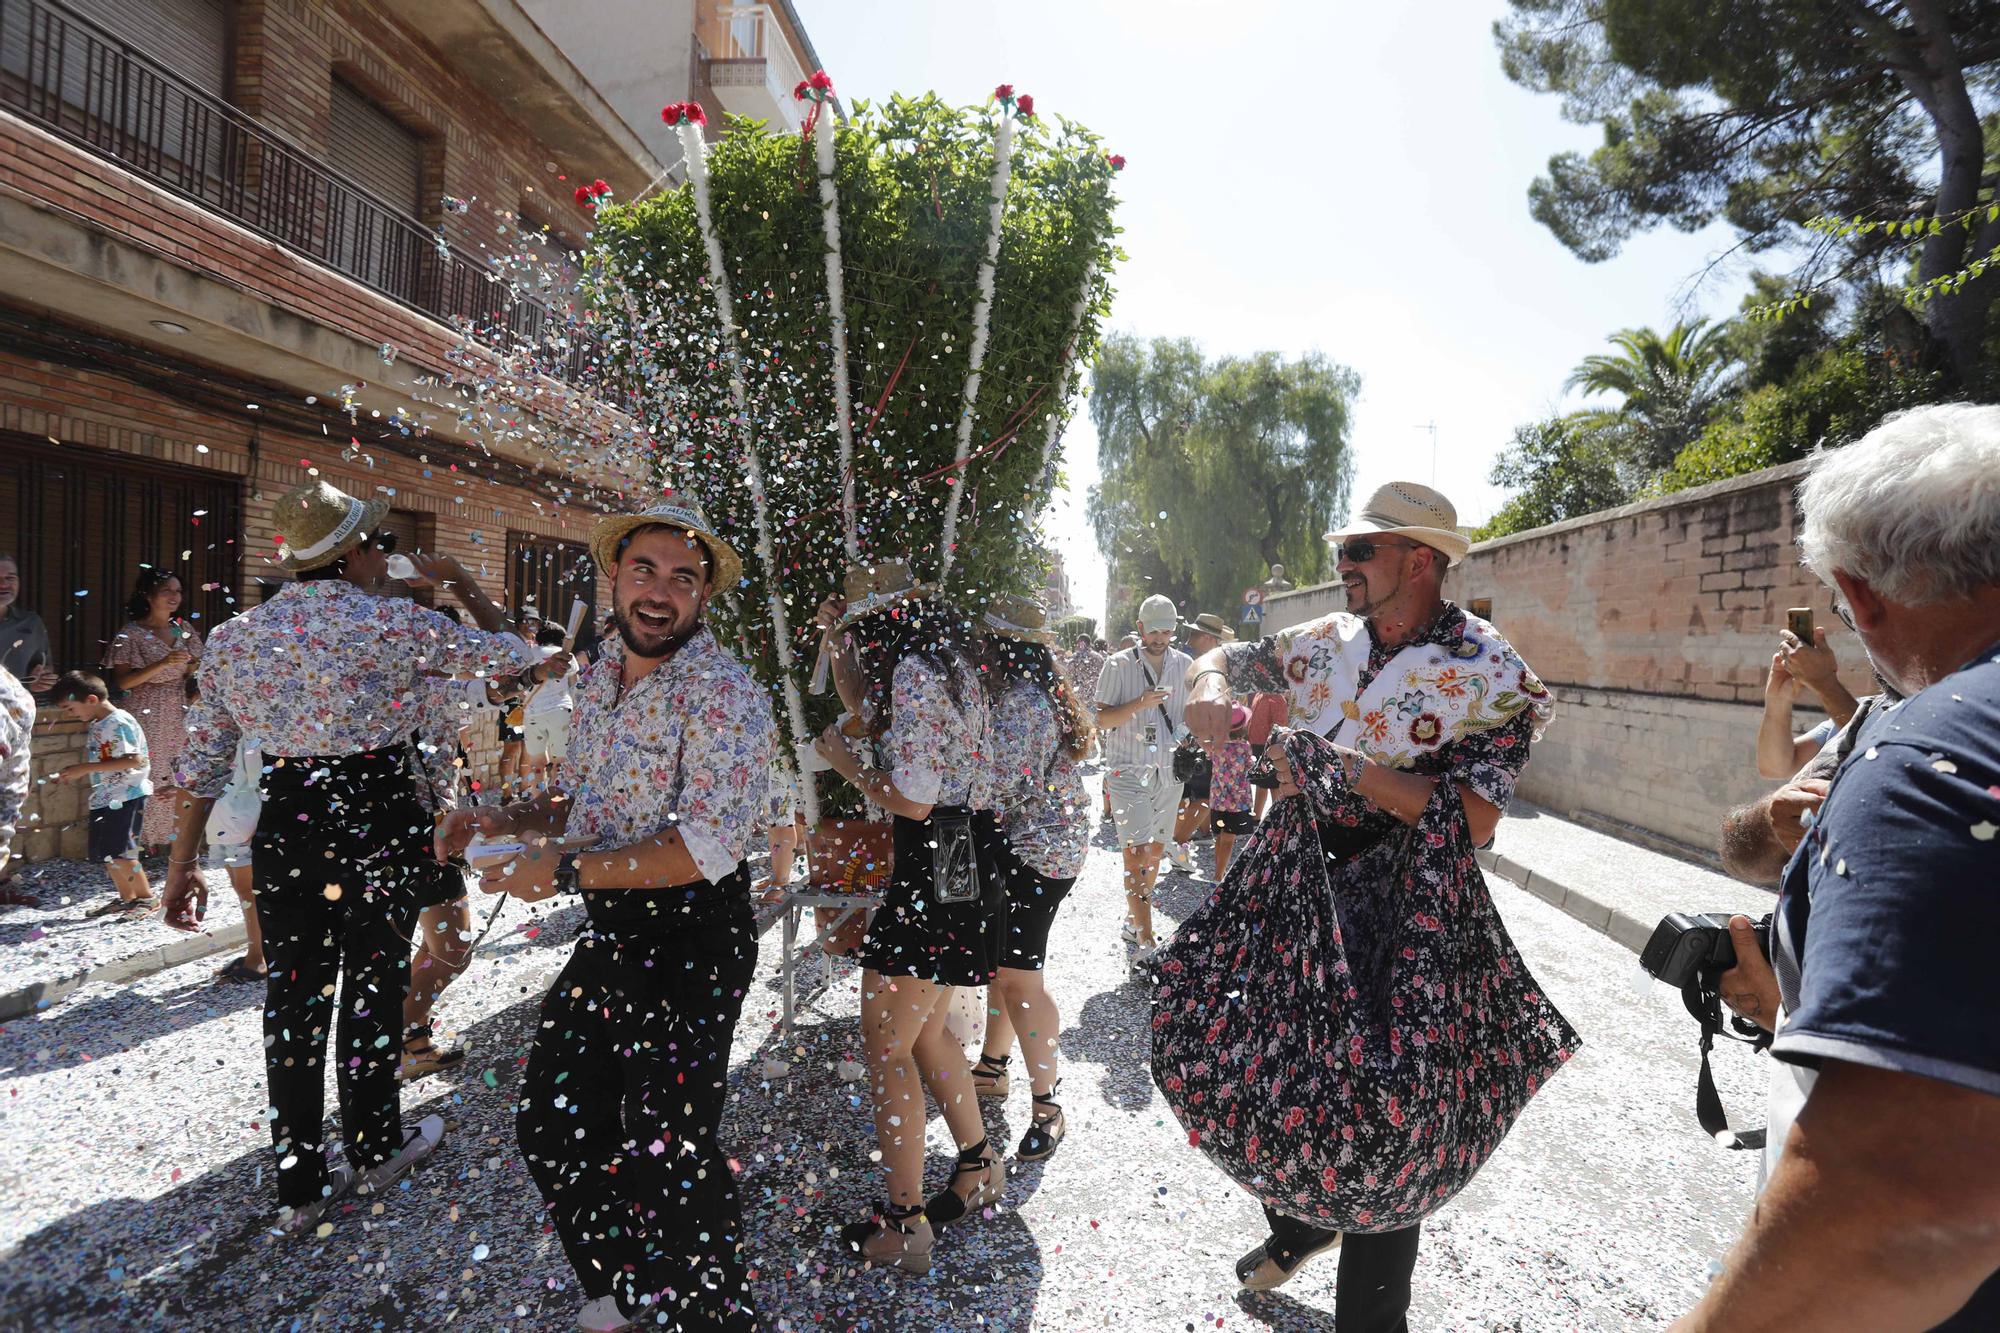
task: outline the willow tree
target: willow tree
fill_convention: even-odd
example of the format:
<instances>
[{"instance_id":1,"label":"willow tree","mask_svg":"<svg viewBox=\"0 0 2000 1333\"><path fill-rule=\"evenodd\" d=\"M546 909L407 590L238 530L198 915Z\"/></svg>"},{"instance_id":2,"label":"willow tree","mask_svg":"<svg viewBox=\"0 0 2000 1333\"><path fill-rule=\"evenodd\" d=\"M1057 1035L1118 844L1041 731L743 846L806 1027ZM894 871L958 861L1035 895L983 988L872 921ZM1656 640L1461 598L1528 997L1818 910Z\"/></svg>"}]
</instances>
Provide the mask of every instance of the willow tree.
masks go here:
<instances>
[{"instance_id":1,"label":"willow tree","mask_svg":"<svg viewBox=\"0 0 2000 1333\"><path fill-rule=\"evenodd\" d=\"M1091 495L1090 516L1111 573L1106 632L1122 632L1135 621L1138 601L1153 591L1173 597L1185 616L1211 610L1230 618L1244 588L1263 582L1272 563L1282 563L1301 585L1331 577L1332 564L1321 534L1346 513L1353 475L1349 412L1360 383L1355 373L1314 352L1291 362L1273 351L1209 361L1191 339L1142 341L1127 334L1107 338L1092 370L1091 414L1098 433L1102 479Z\"/></svg>"}]
</instances>

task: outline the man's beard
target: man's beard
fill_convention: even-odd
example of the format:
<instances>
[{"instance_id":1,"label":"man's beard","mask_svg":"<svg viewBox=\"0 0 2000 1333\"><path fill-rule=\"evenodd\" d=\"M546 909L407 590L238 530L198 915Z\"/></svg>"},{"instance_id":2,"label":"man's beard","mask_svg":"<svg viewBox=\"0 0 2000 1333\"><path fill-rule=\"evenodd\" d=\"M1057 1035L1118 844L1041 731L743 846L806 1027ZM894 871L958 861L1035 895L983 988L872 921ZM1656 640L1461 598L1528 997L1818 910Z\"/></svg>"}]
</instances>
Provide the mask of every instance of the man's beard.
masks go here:
<instances>
[{"instance_id":1,"label":"man's beard","mask_svg":"<svg viewBox=\"0 0 2000 1333\"><path fill-rule=\"evenodd\" d=\"M1372 597L1367 579L1362 576L1356 578L1351 586L1343 579L1343 589L1346 595L1348 612L1366 619L1371 619L1378 615L1400 590L1400 582L1380 597Z\"/></svg>"},{"instance_id":2,"label":"man's beard","mask_svg":"<svg viewBox=\"0 0 2000 1333\"><path fill-rule=\"evenodd\" d=\"M697 602L686 621L667 631L654 630L643 621L637 621L624 607L614 606L612 622L628 652L643 658L658 659L672 655L702 628L702 612L706 604L704 599Z\"/></svg>"}]
</instances>

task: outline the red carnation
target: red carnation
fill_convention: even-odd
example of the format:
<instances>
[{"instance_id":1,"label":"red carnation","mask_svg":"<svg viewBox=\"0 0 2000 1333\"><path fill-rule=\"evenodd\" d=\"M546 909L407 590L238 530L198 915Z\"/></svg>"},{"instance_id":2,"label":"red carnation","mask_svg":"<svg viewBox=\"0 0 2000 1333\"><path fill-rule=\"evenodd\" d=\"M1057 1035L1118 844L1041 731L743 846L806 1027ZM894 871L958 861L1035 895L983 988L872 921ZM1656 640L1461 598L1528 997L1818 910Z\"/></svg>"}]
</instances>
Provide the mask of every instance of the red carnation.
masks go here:
<instances>
[{"instance_id":1,"label":"red carnation","mask_svg":"<svg viewBox=\"0 0 2000 1333\"><path fill-rule=\"evenodd\" d=\"M596 178L588 189L593 196L602 196L610 193L610 186L601 178Z\"/></svg>"},{"instance_id":2,"label":"red carnation","mask_svg":"<svg viewBox=\"0 0 2000 1333\"><path fill-rule=\"evenodd\" d=\"M594 207L589 187L585 186L578 186L574 194L575 202L579 205L587 208Z\"/></svg>"},{"instance_id":3,"label":"red carnation","mask_svg":"<svg viewBox=\"0 0 2000 1333\"><path fill-rule=\"evenodd\" d=\"M822 69L815 72L808 81L811 87L822 92L830 93L833 89L833 83L829 75Z\"/></svg>"},{"instance_id":4,"label":"red carnation","mask_svg":"<svg viewBox=\"0 0 2000 1333\"><path fill-rule=\"evenodd\" d=\"M802 80L795 86L794 93L795 99L803 100L807 97L810 84L808 80Z\"/></svg>"},{"instance_id":5,"label":"red carnation","mask_svg":"<svg viewBox=\"0 0 2000 1333\"><path fill-rule=\"evenodd\" d=\"M1115 172L1123 170L1126 164L1126 159L1123 155L1113 154L1108 156L1107 160L1111 169Z\"/></svg>"},{"instance_id":6,"label":"red carnation","mask_svg":"<svg viewBox=\"0 0 2000 1333\"><path fill-rule=\"evenodd\" d=\"M993 95L995 99L1005 101L1014 97L1014 88L1012 84L1003 83L996 88Z\"/></svg>"},{"instance_id":7,"label":"red carnation","mask_svg":"<svg viewBox=\"0 0 2000 1333\"><path fill-rule=\"evenodd\" d=\"M683 104L675 103L662 108L661 117L668 126L676 126L683 117Z\"/></svg>"},{"instance_id":8,"label":"red carnation","mask_svg":"<svg viewBox=\"0 0 2000 1333\"><path fill-rule=\"evenodd\" d=\"M1018 98L1017 107L1019 115L1025 118L1031 118L1035 115L1034 106L1034 100L1031 94L1023 94Z\"/></svg>"},{"instance_id":9,"label":"red carnation","mask_svg":"<svg viewBox=\"0 0 2000 1333\"><path fill-rule=\"evenodd\" d=\"M696 125L707 125L707 118L705 112L698 102L690 101L684 105L685 116L689 122Z\"/></svg>"}]
</instances>

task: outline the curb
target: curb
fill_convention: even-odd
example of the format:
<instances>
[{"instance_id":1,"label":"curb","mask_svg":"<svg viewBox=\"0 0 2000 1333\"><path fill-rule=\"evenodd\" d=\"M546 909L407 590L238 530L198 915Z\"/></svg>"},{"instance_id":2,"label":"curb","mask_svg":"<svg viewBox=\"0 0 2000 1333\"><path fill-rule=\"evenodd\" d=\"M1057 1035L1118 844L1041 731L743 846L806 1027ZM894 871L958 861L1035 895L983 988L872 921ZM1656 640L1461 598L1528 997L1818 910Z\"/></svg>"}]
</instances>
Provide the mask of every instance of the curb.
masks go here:
<instances>
[{"instance_id":1,"label":"curb","mask_svg":"<svg viewBox=\"0 0 2000 1333\"><path fill-rule=\"evenodd\" d=\"M1652 925L1638 921L1622 911L1565 885L1506 856L1499 856L1488 850L1475 849L1475 857L1482 868L1533 894L1608 937L1636 954L1641 952L1652 934Z\"/></svg>"},{"instance_id":2,"label":"curb","mask_svg":"<svg viewBox=\"0 0 2000 1333\"><path fill-rule=\"evenodd\" d=\"M43 1011L89 983L102 982L114 984L138 980L182 964L240 948L247 942L247 931L240 920L226 927L141 951L136 954L102 963L72 975L29 985L0 995L0 1023Z\"/></svg>"}]
</instances>

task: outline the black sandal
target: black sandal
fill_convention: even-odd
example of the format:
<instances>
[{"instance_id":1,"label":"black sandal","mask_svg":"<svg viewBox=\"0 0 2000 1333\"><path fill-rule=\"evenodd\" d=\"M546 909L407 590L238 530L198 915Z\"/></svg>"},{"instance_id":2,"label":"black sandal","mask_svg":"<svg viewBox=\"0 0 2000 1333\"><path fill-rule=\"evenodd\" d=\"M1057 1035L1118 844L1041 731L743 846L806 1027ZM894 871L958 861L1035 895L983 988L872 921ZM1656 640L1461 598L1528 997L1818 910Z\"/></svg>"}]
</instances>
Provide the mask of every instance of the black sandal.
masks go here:
<instances>
[{"instance_id":1,"label":"black sandal","mask_svg":"<svg viewBox=\"0 0 2000 1333\"><path fill-rule=\"evenodd\" d=\"M238 956L214 974L217 982L227 984L242 984L259 983L266 980L266 971L252 967L248 964L247 956Z\"/></svg>"},{"instance_id":2,"label":"black sandal","mask_svg":"<svg viewBox=\"0 0 2000 1333\"><path fill-rule=\"evenodd\" d=\"M1007 1070L1011 1055L990 1056L982 1052L970 1071L976 1096L982 1099L1001 1099L1008 1095L1010 1088L1010 1077Z\"/></svg>"},{"instance_id":3,"label":"black sandal","mask_svg":"<svg viewBox=\"0 0 2000 1333\"><path fill-rule=\"evenodd\" d=\"M951 1178L953 1183L962 1175L980 1175L984 1178L970 1199L960 1195L949 1186L927 1201L924 1210L934 1226L939 1229L962 1220L984 1205L998 1201L1004 1193L1004 1165L997 1154L993 1154L988 1139L983 1139L976 1146L960 1151Z\"/></svg>"},{"instance_id":4,"label":"black sandal","mask_svg":"<svg viewBox=\"0 0 2000 1333\"><path fill-rule=\"evenodd\" d=\"M1066 1135L1066 1120L1061 1107L1056 1100L1056 1088L1049 1094L1034 1094L1032 1100L1034 1107L1030 1126L1024 1135L1017 1150L1017 1160L1029 1162L1042 1161L1051 1156Z\"/></svg>"},{"instance_id":5,"label":"black sandal","mask_svg":"<svg viewBox=\"0 0 2000 1333\"><path fill-rule=\"evenodd\" d=\"M441 1048L434 1041L434 1025L430 1023L409 1026L405 1033L402 1056L397 1077L404 1081L414 1081L462 1061L469 1049L460 1041Z\"/></svg>"}]
</instances>

